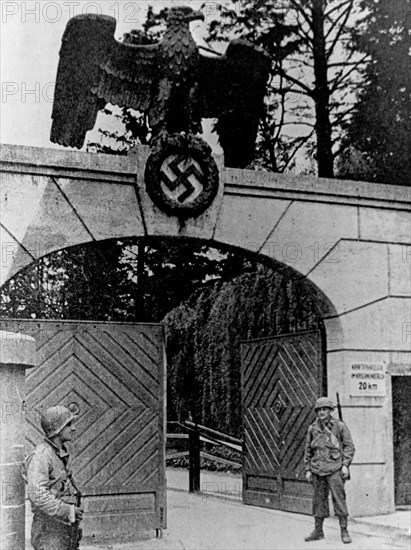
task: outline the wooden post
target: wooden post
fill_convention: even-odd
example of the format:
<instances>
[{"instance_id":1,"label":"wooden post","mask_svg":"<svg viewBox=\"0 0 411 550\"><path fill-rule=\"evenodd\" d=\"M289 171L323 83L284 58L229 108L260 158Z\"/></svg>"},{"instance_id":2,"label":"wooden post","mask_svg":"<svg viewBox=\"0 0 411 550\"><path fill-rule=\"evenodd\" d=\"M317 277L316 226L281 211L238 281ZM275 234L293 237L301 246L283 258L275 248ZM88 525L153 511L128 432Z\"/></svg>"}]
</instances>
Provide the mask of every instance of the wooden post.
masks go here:
<instances>
[{"instance_id":1,"label":"wooden post","mask_svg":"<svg viewBox=\"0 0 411 550\"><path fill-rule=\"evenodd\" d=\"M189 492L200 492L200 437L199 432L196 427L194 430L189 432Z\"/></svg>"}]
</instances>

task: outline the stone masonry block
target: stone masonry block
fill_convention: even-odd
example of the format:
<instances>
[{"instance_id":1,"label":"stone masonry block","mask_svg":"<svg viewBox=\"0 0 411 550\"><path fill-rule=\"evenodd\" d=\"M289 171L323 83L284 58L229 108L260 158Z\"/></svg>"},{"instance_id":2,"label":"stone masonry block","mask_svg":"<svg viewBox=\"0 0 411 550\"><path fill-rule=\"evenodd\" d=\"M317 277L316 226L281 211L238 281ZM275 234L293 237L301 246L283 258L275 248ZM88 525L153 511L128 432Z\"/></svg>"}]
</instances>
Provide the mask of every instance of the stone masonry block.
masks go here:
<instances>
[{"instance_id":1,"label":"stone masonry block","mask_svg":"<svg viewBox=\"0 0 411 550\"><path fill-rule=\"evenodd\" d=\"M331 262L324 258L309 275L309 279L322 290L335 306L337 312L342 313L388 296L388 250L385 244L343 240L339 244L338 249L334 256L335 262Z\"/></svg>"},{"instance_id":2,"label":"stone masonry block","mask_svg":"<svg viewBox=\"0 0 411 550\"><path fill-rule=\"evenodd\" d=\"M327 342L328 350L349 349L391 351L410 353L411 329L411 300L407 298L391 297L368 305L340 316L342 335L335 340Z\"/></svg>"},{"instance_id":3,"label":"stone masonry block","mask_svg":"<svg viewBox=\"0 0 411 550\"><path fill-rule=\"evenodd\" d=\"M217 224L214 236L215 240L243 248L247 250L255 252L259 251L267 239L270 233L289 205L291 201L275 200L271 200L264 197L242 195L224 194L223 203L218 217ZM266 255L270 256L270 243L268 243L261 252Z\"/></svg>"},{"instance_id":4,"label":"stone masonry block","mask_svg":"<svg viewBox=\"0 0 411 550\"><path fill-rule=\"evenodd\" d=\"M389 293L393 296L411 296L411 245L401 244L403 245L389 245Z\"/></svg>"},{"instance_id":5,"label":"stone masonry block","mask_svg":"<svg viewBox=\"0 0 411 550\"><path fill-rule=\"evenodd\" d=\"M104 182L58 178L58 183L95 239L100 240L112 238L122 238L132 236L144 235L144 227L141 219L140 206L137 199L135 186L110 182Z\"/></svg>"},{"instance_id":6,"label":"stone masonry block","mask_svg":"<svg viewBox=\"0 0 411 550\"><path fill-rule=\"evenodd\" d=\"M26 232L22 241L23 246L36 258L41 257L53 251L61 249L72 245L92 241L91 235L87 231L73 209L67 201L52 178L47 178L48 182L40 202L34 216L31 216L31 220Z\"/></svg>"},{"instance_id":7,"label":"stone masonry block","mask_svg":"<svg viewBox=\"0 0 411 550\"><path fill-rule=\"evenodd\" d=\"M36 216L40 207L45 191L48 186L48 179L44 176L19 173L6 172L2 174L0 192L1 222L14 237L21 242L25 235L30 224Z\"/></svg>"},{"instance_id":8,"label":"stone masonry block","mask_svg":"<svg viewBox=\"0 0 411 550\"><path fill-rule=\"evenodd\" d=\"M357 230L357 209L353 207L330 204L294 201L281 219L268 239L268 243L272 244L275 259L292 267L302 274L306 274L317 264L322 261L328 265L339 264L340 250L334 248L341 238L357 239L358 235Z\"/></svg>"},{"instance_id":9,"label":"stone masonry block","mask_svg":"<svg viewBox=\"0 0 411 550\"><path fill-rule=\"evenodd\" d=\"M359 207L359 216L360 238L363 240L372 240L410 244L411 240L411 218L410 213L406 211L396 210L391 211L374 208Z\"/></svg>"},{"instance_id":10,"label":"stone masonry block","mask_svg":"<svg viewBox=\"0 0 411 550\"><path fill-rule=\"evenodd\" d=\"M18 242L2 227L0 227L0 245L1 249L0 276L0 286L4 284L12 275L27 265L32 262L32 257L19 246Z\"/></svg>"}]
</instances>

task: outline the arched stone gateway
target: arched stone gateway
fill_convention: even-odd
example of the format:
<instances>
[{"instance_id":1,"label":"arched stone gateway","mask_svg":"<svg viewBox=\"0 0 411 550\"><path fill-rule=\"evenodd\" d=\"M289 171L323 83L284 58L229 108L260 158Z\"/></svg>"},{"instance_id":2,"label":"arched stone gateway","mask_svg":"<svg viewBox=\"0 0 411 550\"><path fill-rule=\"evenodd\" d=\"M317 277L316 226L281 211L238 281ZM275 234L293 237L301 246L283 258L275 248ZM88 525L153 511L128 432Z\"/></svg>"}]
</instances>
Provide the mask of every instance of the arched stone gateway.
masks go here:
<instances>
[{"instance_id":1,"label":"arched stone gateway","mask_svg":"<svg viewBox=\"0 0 411 550\"><path fill-rule=\"evenodd\" d=\"M391 378L411 375L410 358L411 327L410 278L411 258L410 189L398 186L312 178L224 168L220 165L220 187L214 202L202 215L182 221L167 215L154 205L144 187L144 169L149 150L141 146L135 155L124 157L10 146L3 146L1 160L1 285L32 261L57 250L82 243L114 238L150 236L168 236L205 239L211 244L238 247L289 270L291 276L304 278L316 294L326 329L328 391L330 395L340 394L344 415L358 445L349 493L351 514L358 515L391 512L394 508L394 458Z\"/></svg>"}]
</instances>

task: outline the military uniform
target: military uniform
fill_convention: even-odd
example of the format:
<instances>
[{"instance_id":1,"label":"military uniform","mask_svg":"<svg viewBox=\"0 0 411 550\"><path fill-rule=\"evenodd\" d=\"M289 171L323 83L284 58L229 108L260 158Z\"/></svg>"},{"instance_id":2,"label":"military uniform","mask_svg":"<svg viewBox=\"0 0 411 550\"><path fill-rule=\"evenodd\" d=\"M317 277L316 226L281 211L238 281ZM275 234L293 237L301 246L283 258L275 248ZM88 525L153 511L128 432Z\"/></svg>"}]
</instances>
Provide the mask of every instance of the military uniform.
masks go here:
<instances>
[{"instance_id":1,"label":"military uniform","mask_svg":"<svg viewBox=\"0 0 411 550\"><path fill-rule=\"evenodd\" d=\"M28 485L27 493L32 505L33 517L31 540L32 545L35 550L70 550L77 547L76 543L78 536L74 512L77 490L73 484L71 473L68 467L69 455L65 447L59 448L50 440L46 438L43 443L37 446L35 452L26 459L26 473Z\"/></svg>"},{"instance_id":2,"label":"military uniform","mask_svg":"<svg viewBox=\"0 0 411 550\"><path fill-rule=\"evenodd\" d=\"M59 405L48 409L42 416L41 422L43 430L47 436L26 459L23 465L23 476L27 484L27 494L31 502L33 517L31 536L31 544L35 550L77 550L80 537L79 521L76 516L78 491L69 467L69 454L64 444L64 439L55 439L76 416L69 410Z\"/></svg>"},{"instance_id":3,"label":"military uniform","mask_svg":"<svg viewBox=\"0 0 411 550\"><path fill-rule=\"evenodd\" d=\"M340 516L348 516L344 483L341 473L342 464L349 467L353 458L355 449L351 435L347 427L343 422L331 417L329 421L324 426L317 420L309 427L306 438L304 460L306 470L312 471L314 492L313 501L313 516L322 518L329 517L328 493L331 492L335 515Z\"/></svg>"},{"instance_id":4,"label":"military uniform","mask_svg":"<svg viewBox=\"0 0 411 550\"><path fill-rule=\"evenodd\" d=\"M331 416L334 405L328 398L322 397L317 400L315 407L317 414L316 420L309 426L305 443L304 462L308 480L312 482L314 491L313 498L313 515L315 519L315 529L305 540L310 541L324 538L323 527L323 519L330 516L328 497L330 491L331 493L335 515L338 516L341 528L341 535L343 542L348 543L352 541L347 530L347 521L348 511L346 502L345 483L344 476L348 475L348 469L354 457L355 447L349 430L345 423Z\"/></svg>"}]
</instances>

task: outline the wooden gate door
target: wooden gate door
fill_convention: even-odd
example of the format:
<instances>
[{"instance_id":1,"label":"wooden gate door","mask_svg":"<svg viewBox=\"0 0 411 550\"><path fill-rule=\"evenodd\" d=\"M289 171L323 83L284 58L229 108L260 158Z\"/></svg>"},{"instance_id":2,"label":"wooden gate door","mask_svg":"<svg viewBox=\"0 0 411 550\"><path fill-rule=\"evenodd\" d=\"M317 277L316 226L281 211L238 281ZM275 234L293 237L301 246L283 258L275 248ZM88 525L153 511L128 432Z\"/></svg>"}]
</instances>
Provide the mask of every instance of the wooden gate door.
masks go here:
<instances>
[{"instance_id":1,"label":"wooden gate door","mask_svg":"<svg viewBox=\"0 0 411 550\"><path fill-rule=\"evenodd\" d=\"M322 343L320 331L306 332L244 342L241 347L242 365L242 390L244 425L243 488L244 503L302 513L311 514L312 488L305 480L303 461L305 436L309 425L314 419L313 407L317 397L325 391L324 366Z\"/></svg>"},{"instance_id":2,"label":"wooden gate door","mask_svg":"<svg viewBox=\"0 0 411 550\"><path fill-rule=\"evenodd\" d=\"M56 404L63 404L78 412L75 440L70 446L74 475L83 491L85 508L84 535L123 536L144 529L158 529L166 527L165 454L164 434L165 412L165 360L163 327L159 325L141 325L127 323L16 320L0 322L1 329L29 334L37 340L37 367L28 372L26 386L26 430L28 451L45 437L40 428L40 414L43 409Z\"/></svg>"}]
</instances>

